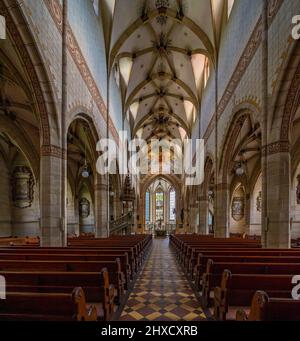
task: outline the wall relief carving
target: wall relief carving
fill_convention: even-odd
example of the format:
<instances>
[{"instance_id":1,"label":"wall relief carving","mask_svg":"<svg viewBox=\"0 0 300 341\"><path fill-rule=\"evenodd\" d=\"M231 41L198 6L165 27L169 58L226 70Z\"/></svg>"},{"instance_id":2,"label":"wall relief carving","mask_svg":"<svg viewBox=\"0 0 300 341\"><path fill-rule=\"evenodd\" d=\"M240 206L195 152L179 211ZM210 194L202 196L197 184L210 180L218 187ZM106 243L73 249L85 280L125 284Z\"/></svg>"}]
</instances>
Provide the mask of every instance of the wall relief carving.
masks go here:
<instances>
[{"instance_id":1,"label":"wall relief carving","mask_svg":"<svg viewBox=\"0 0 300 341\"><path fill-rule=\"evenodd\" d=\"M13 172L11 181L12 189L12 195L13 205L18 208L24 209L25 208L31 207L33 201L34 195L34 179L31 171L29 167L21 166L16 166Z\"/></svg>"}]
</instances>

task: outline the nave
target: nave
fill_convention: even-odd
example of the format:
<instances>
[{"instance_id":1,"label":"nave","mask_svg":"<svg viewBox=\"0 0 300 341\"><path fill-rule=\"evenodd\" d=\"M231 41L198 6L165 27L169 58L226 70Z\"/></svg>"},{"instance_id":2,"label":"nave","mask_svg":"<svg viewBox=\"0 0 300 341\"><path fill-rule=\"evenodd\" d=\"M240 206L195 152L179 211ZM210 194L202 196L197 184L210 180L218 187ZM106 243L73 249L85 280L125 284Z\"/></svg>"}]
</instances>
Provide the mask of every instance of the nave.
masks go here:
<instances>
[{"instance_id":1,"label":"nave","mask_svg":"<svg viewBox=\"0 0 300 341\"><path fill-rule=\"evenodd\" d=\"M203 311L199 302L179 264L176 260L174 252L171 250L168 239L154 239L153 246L148 259L138 279L122 313L120 319L122 321L201 321L207 318Z\"/></svg>"},{"instance_id":2,"label":"nave","mask_svg":"<svg viewBox=\"0 0 300 341\"><path fill-rule=\"evenodd\" d=\"M300 249L262 249L260 239L235 237L227 238L183 234L177 235L173 234L168 238L153 239L153 235L119 236L102 239L91 237L73 237L68 239L68 248L40 248L38 244L2 246L0 250L0 277L5 279L6 297L0 301L0 320L7 321L133 321L202 321L207 319L217 321L292 321L300 319L299 281L297 275L300 271Z\"/></svg>"},{"instance_id":3,"label":"nave","mask_svg":"<svg viewBox=\"0 0 300 341\"><path fill-rule=\"evenodd\" d=\"M258 321L299 320L300 232L300 32L300 0L0 0L0 321L98 321L98 325L112 321L199 321L211 319L218 321ZM124 145L121 136L129 137Z\"/></svg>"}]
</instances>

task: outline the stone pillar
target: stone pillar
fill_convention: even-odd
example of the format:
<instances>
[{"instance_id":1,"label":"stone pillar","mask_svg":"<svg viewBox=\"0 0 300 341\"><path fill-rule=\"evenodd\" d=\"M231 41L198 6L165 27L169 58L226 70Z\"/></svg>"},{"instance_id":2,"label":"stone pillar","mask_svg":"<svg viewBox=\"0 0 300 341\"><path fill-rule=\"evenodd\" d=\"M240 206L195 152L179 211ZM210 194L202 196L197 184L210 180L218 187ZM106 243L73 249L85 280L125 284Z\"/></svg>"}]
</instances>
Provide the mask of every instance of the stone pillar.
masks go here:
<instances>
[{"instance_id":1,"label":"stone pillar","mask_svg":"<svg viewBox=\"0 0 300 341\"><path fill-rule=\"evenodd\" d=\"M279 142L268 146L265 160L268 172L267 177L263 172L263 190L267 189L266 193L263 191L262 195L263 199L263 210L267 210L261 215L266 219L261 226L264 226L262 233L264 244L267 248L286 248L290 247L290 170L291 166L290 153L287 151L283 151L289 147L285 147Z\"/></svg>"},{"instance_id":2,"label":"stone pillar","mask_svg":"<svg viewBox=\"0 0 300 341\"><path fill-rule=\"evenodd\" d=\"M245 232L250 235L250 227L251 209L251 197L249 193L245 193Z\"/></svg>"},{"instance_id":3,"label":"stone pillar","mask_svg":"<svg viewBox=\"0 0 300 341\"><path fill-rule=\"evenodd\" d=\"M61 183L62 179L61 172L62 160L60 155L53 156L49 147L42 147L40 163L41 174L40 175L40 196L41 228L41 245L45 247L49 246L60 247L64 245L65 231L63 231L63 226L67 226L63 220L67 217L62 217L62 202L61 189L64 184Z\"/></svg>"},{"instance_id":4,"label":"stone pillar","mask_svg":"<svg viewBox=\"0 0 300 341\"><path fill-rule=\"evenodd\" d=\"M226 184L218 184L216 189L217 193L214 206L215 208L215 237L224 238L230 237L229 236L229 221L228 216L230 208L229 205L229 192L228 185Z\"/></svg>"},{"instance_id":5,"label":"stone pillar","mask_svg":"<svg viewBox=\"0 0 300 341\"><path fill-rule=\"evenodd\" d=\"M208 219L208 214L209 202L207 198L201 198L200 201L199 205L200 219L200 224L199 228L198 233L202 235L206 235L209 234Z\"/></svg>"},{"instance_id":6,"label":"stone pillar","mask_svg":"<svg viewBox=\"0 0 300 341\"><path fill-rule=\"evenodd\" d=\"M108 188L104 180L98 175L96 177L95 189L94 187L95 194L94 192L95 198L95 234L97 238L103 238L108 237L107 224L108 226L107 217L107 205L109 204L107 198L107 188Z\"/></svg>"},{"instance_id":7,"label":"stone pillar","mask_svg":"<svg viewBox=\"0 0 300 341\"><path fill-rule=\"evenodd\" d=\"M115 192L114 199L114 215L115 219L118 219L121 215L121 210L120 199L118 195L118 192Z\"/></svg>"},{"instance_id":8,"label":"stone pillar","mask_svg":"<svg viewBox=\"0 0 300 341\"><path fill-rule=\"evenodd\" d=\"M79 203L78 196L79 195L75 194L74 203L75 207L74 211L75 215L76 226L75 227L75 233L78 237L80 234L80 229L79 212Z\"/></svg>"},{"instance_id":9,"label":"stone pillar","mask_svg":"<svg viewBox=\"0 0 300 341\"><path fill-rule=\"evenodd\" d=\"M190 232L193 233L197 233L198 225L197 217L198 209L198 205L196 204L190 206Z\"/></svg>"}]
</instances>

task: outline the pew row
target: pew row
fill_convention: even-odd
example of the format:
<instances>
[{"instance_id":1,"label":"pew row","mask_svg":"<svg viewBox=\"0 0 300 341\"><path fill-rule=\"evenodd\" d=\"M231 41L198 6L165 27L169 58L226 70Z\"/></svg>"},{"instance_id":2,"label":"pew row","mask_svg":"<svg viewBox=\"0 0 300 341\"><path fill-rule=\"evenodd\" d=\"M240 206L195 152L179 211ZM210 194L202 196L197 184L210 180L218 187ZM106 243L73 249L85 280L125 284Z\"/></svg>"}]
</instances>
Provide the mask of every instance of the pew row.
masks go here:
<instances>
[{"instance_id":1,"label":"pew row","mask_svg":"<svg viewBox=\"0 0 300 341\"><path fill-rule=\"evenodd\" d=\"M229 270L233 274L252 274L289 275L293 274L296 275L300 273L300 263L247 263L243 262L239 263L217 263L210 259L209 259L207 263L207 267L205 272L202 278L202 301L205 306L210 306L211 300L211 295L213 292L214 288L218 286L221 282L224 270Z\"/></svg>"},{"instance_id":2,"label":"pew row","mask_svg":"<svg viewBox=\"0 0 300 341\"><path fill-rule=\"evenodd\" d=\"M102 320L109 321L115 312L115 306L114 302L115 296L115 289L113 285L109 283L109 278L107 269L103 269L100 273L78 272L27 272L0 271L0 275L4 276L6 280L6 288L8 292L45 293L69 293L74 287L81 286L86 296L86 300L88 304L92 304L96 306L98 320Z\"/></svg>"},{"instance_id":3,"label":"pew row","mask_svg":"<svg viewBox=\"0 0 300 341\"><path fill-rule=\"evenodd\" d=\"M5 300L0 300L0 320L3 321L97 321L97 312L95 306L87 306L83 289L77 286L71 293L50 293L16 292L7 291Z\"/></svg>"},{"instance_id":4,"label":"pew row","mask_svg":"<svg viewBox=\"0 0 300 341\"><path fill-rule=\"evenodd\" d=\"M254 274L233 274L228 270L224 270L220 286L214 288L214 319L223 321L236 319L235 318L237 310L242 308L246 311L248 311L251 305L252 299L256 291L261 290L265 291L270 297L283 298L291 298L291 295L293 287L292 281L293 275L276 275Z\"/></svg>"}]
</instances>

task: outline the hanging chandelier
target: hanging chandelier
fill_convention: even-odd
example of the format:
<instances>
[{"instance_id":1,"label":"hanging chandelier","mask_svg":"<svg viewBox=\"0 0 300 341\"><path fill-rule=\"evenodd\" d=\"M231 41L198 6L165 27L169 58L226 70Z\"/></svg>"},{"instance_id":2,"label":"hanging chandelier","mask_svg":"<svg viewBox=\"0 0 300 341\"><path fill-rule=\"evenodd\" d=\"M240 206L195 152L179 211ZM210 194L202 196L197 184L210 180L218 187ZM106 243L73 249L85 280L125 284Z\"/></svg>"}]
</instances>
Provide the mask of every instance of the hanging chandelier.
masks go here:
<instances>
[{"instance_id":1,"label":"hanging chandelier","mask_svg":"<svg viewBox=\"0 0 300 341\"><path fill-rule=\"evenodd\" d=\"M81 174L83 178L89 178L90 174L88 169L88 165L87 167L86 163Z\"/></svg>"},{"instance_id":2,"label":"hanging chandelier","mask_svg":"<svg viewBox=\"0 0 300 341\"><path fill-rule=\"evenodd\" d=\"M239 176L243 176L245 173L244 163L241 159L237 164L235 171L236 175Z\"/></svg>"}]
</instances>

